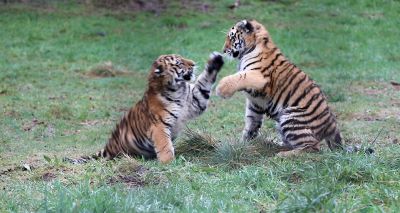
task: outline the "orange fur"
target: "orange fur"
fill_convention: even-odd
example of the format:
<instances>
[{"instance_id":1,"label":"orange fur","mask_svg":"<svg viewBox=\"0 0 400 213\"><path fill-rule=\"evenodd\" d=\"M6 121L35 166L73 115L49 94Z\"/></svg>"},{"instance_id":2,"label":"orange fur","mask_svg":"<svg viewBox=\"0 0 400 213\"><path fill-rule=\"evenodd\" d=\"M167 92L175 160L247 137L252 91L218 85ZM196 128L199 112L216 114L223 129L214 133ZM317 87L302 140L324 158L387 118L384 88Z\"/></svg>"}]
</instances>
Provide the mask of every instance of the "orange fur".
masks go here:
<instances>
[{"instance_id":1,"label":"orange fur","mask_svg":"<svg viewBox=\"0 0 400 213\"><path fill-rule=\"evenodd\" d=\"M153 158L157 157L161 163L170 163L174 158L174 148L172 142L177 136L187 121L195 118L203 113L206 109L212 85L215 81L217 73L221 69L223 62L221 55L214 53L210 57L205 69L198 78L195 83L189 83L194 76L194 68L195 64L192 60L186 59L181 56L173 54L160 56L152 65L148 78L148 87L144 94L142 99L124 115L112 133L104 149L91 158L103 157L109 159L125 154L132 156L141 156L147 158ZM83 163L91 157L83 157ZM73 162L80 162L78 159Z\"/></svg>"},{"instance_id":2,"label":"orange fur","mask_svg":"<svg viewBox=\"0 0 400 213\"><path fill-rule=\"evenodd\" d=\"M299 150L316 151L320 150L319 141L326 139L330 148L341 148L341 137L337 125L335 117L327 105L326 98L318 86L302 71L288 60L274 43L265 27L256 21L250 21L244 20L234 25L228 33L224 46L224 52L240 61L237 73L223 78L219 83L216 90L218 95L225 98L231 97L237 91L244 91L247 97L246 114L246 124L242 136L246 140L252 139L257 135L265 114L277 121L280 134L284 143L293 150L288 153L298 153Z\"/></svg>"}]
</instances>

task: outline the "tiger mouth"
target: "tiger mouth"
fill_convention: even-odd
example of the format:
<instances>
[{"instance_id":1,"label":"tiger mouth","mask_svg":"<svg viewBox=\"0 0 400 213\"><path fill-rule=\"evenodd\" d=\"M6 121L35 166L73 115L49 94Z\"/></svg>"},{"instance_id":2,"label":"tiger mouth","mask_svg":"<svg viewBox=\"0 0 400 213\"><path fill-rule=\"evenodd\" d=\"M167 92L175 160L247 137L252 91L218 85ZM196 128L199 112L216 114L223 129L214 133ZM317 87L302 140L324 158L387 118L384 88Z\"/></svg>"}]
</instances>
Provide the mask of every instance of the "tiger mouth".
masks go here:
<instances>
[{"instance_id":1,"label":"tiger mouth","mask_svg":"<svg viewBox=\"0 0 400 213\"><path fill-rule=\"evenodd\" d=\"M187 81L190 81L193 77L193 73L191 72L189 73L188 73L184 75L183 74L183 79Z\"/></svg>"},{"instance_id":2,"label":"tiger mouth","mask_svg":"<svg viewBox=\"0 0 400 213\"><path fill-rule=\"evenodd\" d=\"M233 57L235 58L239 56L239 51L233 51L232 54Z\"/></svg>"}]
</instances>

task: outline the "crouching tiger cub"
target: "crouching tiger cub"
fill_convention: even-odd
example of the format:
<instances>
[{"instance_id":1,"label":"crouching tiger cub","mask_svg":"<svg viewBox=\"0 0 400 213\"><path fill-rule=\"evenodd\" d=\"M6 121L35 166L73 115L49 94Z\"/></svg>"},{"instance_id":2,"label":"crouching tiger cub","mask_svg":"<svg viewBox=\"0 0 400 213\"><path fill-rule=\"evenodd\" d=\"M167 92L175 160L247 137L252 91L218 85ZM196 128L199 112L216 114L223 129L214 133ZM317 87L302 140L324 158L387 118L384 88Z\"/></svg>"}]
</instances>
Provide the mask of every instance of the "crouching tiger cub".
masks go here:
<instances>
[{"instance_id":1,"label":"crouching tiger cub","mask_svg":"<svg viewBox=\"0 0 400 213\"><path fill-rule=\"evenodd\" d=\"M330 149L341 148L341 136L337 125L335 116L331 111L327 104L326 98L314 81L286 58L272 41L268 32L263 25L254 20L248 21L244 20L234 25L228 32L224 46L224 53L239 60L238 72L222 79L217 87L217 95L226 98L230 97L237 91L244 91L247 97L245 116L245 126L242 139L249 140L257 136L265 114L276 121L279 132L284 143L291 150L277 154L281 156L293 155L305 151L320 151L319 142L325 139Z\"/></svg>"},{"instance_id":2,"label":"crouching tiger cub","mask_svg":"<svg viewBox=\"0 0 400 213\"><path fill-rule=\"evenodd\" d=\"M223 65L223 59L221 55L215 52L210 57L203 72L193 84L189 83L194 77L194 68L195 64L192 60L186 59L179 55L162 55L154 62L151 68L148 79L148 87L143 97L129 112L125 114L117 125L104 149L99 152L94 156L73 160L73 163L80 163L92 158L97 158L102 157L110 159L122 154L126 154L132 156L142 156L146 158L153 158L157 157L160 162L167 163L174 159L174 148L172 142L184 126L187 121L196 118L206 110L212 86L216 79L217 74Z\"/></svg>"}]
</instances>

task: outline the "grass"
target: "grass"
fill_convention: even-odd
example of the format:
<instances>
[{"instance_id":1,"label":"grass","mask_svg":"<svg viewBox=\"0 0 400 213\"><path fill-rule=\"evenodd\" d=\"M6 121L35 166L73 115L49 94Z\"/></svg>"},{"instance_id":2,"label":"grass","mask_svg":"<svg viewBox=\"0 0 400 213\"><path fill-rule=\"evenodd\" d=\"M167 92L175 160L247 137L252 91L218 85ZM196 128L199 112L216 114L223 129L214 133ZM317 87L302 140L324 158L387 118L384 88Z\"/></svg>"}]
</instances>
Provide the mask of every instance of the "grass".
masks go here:
<instances>
[{"instance_id":1,"label":"grass","mask_svg":"<svg viewBox=\"0 0 400 213\"><path fill-rule=\"evenodd\" d=\"M119 11L93 8L81 4L52 2L43 7L16 4L0 5L0 189L0 212L43 211L58 212L154 212L158 211L189 212L307 212L311 211L358 212L398 212L400 191L399 122L400 91L389 82L399 82L400 52L397 38L400 33L398 16L399 2L371 0L359 1L305 1L293 0L271 1L242 1L242 5L234 10L227 8L233 1L224 0L185 4L172 0L170 7L147 11ZM212 95L210 107L204 115L188 124L191 131L176 140L177 158L172 164L164 166L154 161L124 158L113 161L95 161L82 165L72 165L61 161L64 156L75 157L92 153L103 146L115 124L123 113L141 98L146 85L147 70L159 54L176 53L197 61L201 71L209 53L222 48L225 33L233 23L244 18L255 18L267 26L273 39L287 56L322 86L338 118L346 144L375 148L375 155L325 151L321 154L309 154L296 158L283 159L274 156L279 139L272 121L266 120L260 138L248 143L238 142L243 127L244 99L240 93L226 101ZM227 62L218 79L235 71L236 62Z\"/></svg>"}]
</instances>

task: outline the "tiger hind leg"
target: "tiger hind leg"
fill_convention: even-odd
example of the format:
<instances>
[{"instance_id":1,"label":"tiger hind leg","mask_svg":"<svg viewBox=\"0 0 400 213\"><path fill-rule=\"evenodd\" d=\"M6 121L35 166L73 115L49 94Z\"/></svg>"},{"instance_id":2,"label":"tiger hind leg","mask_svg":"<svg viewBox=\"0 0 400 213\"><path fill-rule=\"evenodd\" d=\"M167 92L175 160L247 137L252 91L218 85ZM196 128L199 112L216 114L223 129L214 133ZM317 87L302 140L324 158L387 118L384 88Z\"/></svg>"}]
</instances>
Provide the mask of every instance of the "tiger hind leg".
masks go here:
<instances>
[{"instance_id":1,"label":"tiger hind leg","mask_svg":"<svg viewBox=\"0 0 400 213\"><path fill-rule=\"evenodd\" d=\"M290 151L285 151L278 153L278 156L286 157L287 156L294 156L306 152L320 152L320 140L318 140L311 128L306 124L302 121L301 111L294 113L297 110L292 108L288 109L291 113L282 114L280 120L278 124L278 128L282 139L284 143L287 147L291 149Z\"/></svg>"},{"instance_id":2,"label":"tiger hind leg","mask_svg":"<svg viewBox=\"0 0 400 213\"><path fill-rule=\"evenodd\" d=\"M289 157L301 155L303 153L312 153L319 152L320 150L320 143L312 134L311 130L307 129L303 129L298 135L291 137L286 137L286 141L284 138L284 144L292 150L284 151L282 151L277 154L277 156L282 157ZM293 137L301 137L301 138L294 140L293 141Z\"/></svg>"},{"instance_id":3,"label":"tiger hind leg","mask_svg":"<svg viewBox=\"0 0 400 213\"><path fill-rule=\"evenodd\" d=\"M334 133L335 134L333 134L326 138L326 141L330 150L334 151L335 150L343 150L342 138L340 133L338 129L336 129Z\"/></svg>"}]
</instances>

